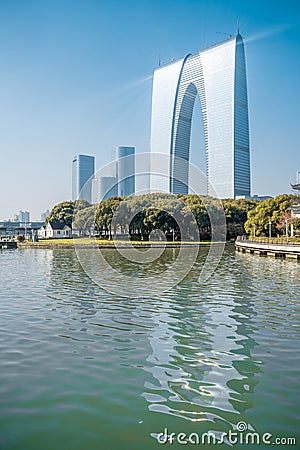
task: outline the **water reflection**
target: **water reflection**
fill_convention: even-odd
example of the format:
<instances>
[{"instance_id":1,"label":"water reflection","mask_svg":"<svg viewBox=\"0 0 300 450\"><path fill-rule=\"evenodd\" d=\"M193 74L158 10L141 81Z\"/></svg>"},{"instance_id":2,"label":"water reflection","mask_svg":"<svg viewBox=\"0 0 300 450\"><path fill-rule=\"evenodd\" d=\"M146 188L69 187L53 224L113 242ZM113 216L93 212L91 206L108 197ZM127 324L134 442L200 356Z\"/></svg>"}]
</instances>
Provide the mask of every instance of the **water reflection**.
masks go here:
<instances>
[{"instance_id":1,"label":"water reflection","mask_svg":"<svg viewBox=\"0 0 300 450\"><path fill-rule=\"evenodd\" d=\"M125 297L129 299L144 297L152 298L154 296L160 297L164 293L180 282L190 271L197 257L198 251L198 247L174 249L166 248L164 251L159 248L145 249L122 249L122 256L116 251L109 249L86 249L79 247L75 249L77 256L84 270L94 282L103 288L110 294ZM162 251L162 254L156 259L157 253Z\"/></svg>"},{"instance_id":2,"label":"water reflection","mask_svg":"<svg viewBox=\"0 0 300 450\"><path fill-rule=\"evenodd\" d=\"M49 280L47 288L48 296L55 301L57 307L71 305L71 313L73 313L73 307L76 307L77 314L84 315L96 315L95 302L92 300L96 298L95 287L94 283L92 283L81 267L74 251L57 250L53 250L54 255L53 255Z\"/></svg>"},{"instance_id":3,"label":"water reflection","mask_svg":"<svg viewBox=\"0 0 300 450\"><path fill-rule=\"evenodd\" d=\"M252 356L253 349L257 344L254 338L255 325L253 320L256 316L252 299L254 292L251 282L234 261L234 255L225 255L222 264L208 284L200 286L195 281L197 269L162 302L159 312L153 314L153 330L149 334L149 341L153 352L146 360L152 364L147 369L152 375L156 382L145 384L147 389L143 395L149 402L149 410L178 416L193 421L205 422L205 428L211 429L216 421L230 427L238 422L252 406L251 395L259 381L257 376L261 371L261 362ZM199 267L204 256L201 255L198 262ZM245 277L250 283L245 285ZM232 269L227 271L230 264Z\"/></svg>"},{"instance_id":4,"label":"water reflection","mask_svg":"<svg viewBox=\"0 0 300 450\"><path fill-rule=\"evenodd\" d=\"M113 352L123 352L119 365L143 369L146 374L142 396L147 401L150 412L161 413L165 416L182 418L192 422L199 422L203 430L227 430L243 420L255 429L256 425L249 414L255 403L255 390L259 384L265 363L256 350L260 346L258 330L265 326L272 327L269 311L259 299L262 291L266 295L268 289L271 296L270 281L263 285L261 267L257 268L255 259L245 262L242 255L237 255L232 251L225 253L220 265L209 282L201 285L197 280L206 256L204 249L199 255L196 266L186 279L158 300L142 297L143 285L139 285L140 296L131 300L108 294L88 278L78 262L76 255L57 251L53 260L48 290L50 298L61 306L65 317L70 305L69 317L80 316L80 322L86 325L79 330L71 323L67 337L79 339L77 332L87 332L91 341L104 338L108 340L106 348ZM120 270L124 269L129 274L135 273L137 265L124 262L110 250L105 250L106 258ZM148 269L162 271L177 254L172 249L165 253L155 267L152 263ZM290 278L283 274L278 284L282 287ZM272 277L272 266L268 266L264 276ZM276 308L282 312L283 305L275 301ZM139 347L137 358L133 358L134 349ZM281 320L275 310L273 321Z\"/></svg>"},{"instance_id":5,"label":"water reflection","mask_svg":"<svg viewBox=\"0 0 300 450\"><path fill-rule=\"evenodd\" d=\"M157 448L157 442L150 436L168 426L171 431L196 432L214 431L220 433L233 427L242 420L255 430L286 436L296 435L298 431L299 409L298 379L299 365L299 265L292 261L278 261L239 254L228 248L212 278L205 284L198 284L198 275L205 259L205 251L201 251L194 270L178 285L160 297L144 297L142 283L131 299L109 294L91 280L82 269L73 250L56 250L18 251L1 254L0 329L1 370L0 375L1 412L0 425L4 446L13 450L22 448L54 450L53 436L59 436L68 449L120 448L128 450ZM157 270L169 264L165 254ZM135 267L127 263L126 271L134 273ZM110 257L120 264L111 251Z\"/></svg>"}]
</instances>

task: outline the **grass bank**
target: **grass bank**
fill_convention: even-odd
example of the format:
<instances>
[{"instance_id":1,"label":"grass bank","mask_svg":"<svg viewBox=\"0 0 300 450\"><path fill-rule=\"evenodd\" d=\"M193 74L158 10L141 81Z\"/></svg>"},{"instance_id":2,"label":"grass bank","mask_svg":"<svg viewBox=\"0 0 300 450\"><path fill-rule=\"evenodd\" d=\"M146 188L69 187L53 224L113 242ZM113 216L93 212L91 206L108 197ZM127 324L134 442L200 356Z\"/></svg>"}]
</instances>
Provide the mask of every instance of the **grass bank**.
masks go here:
<instances>
[{"instance_id":1,"label":"grass bank","mask_svg":"<svg viewBox=\"0 0 300 450\"><path fill-rule=\"evenodd\" d=\"M19 248L72 248L76 247L91 248L99 247L108 248L115 248L115 245L118 245L126 247L133 245L137 247L148 247L151 245L160 247L165 245L171 248L183 246L207 246L212 243L209 241L203 241L199 242L191 241L165 241L131 241L130 244L126 241L122 240L108 240L85 238L78 238L74 239L44 239L37 242L19 242L18 245ZM221 244L221 242L214 242L211 244Z\"/></svg>"}]
</instances>

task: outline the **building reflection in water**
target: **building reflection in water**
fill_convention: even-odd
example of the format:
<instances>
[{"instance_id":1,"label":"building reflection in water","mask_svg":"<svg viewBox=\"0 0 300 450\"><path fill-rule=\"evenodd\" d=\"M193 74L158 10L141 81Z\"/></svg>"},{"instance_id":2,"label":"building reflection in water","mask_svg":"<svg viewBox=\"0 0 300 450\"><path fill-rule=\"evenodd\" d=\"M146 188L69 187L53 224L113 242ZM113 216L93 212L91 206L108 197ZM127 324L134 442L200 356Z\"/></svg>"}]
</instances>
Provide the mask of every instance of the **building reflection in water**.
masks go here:
<instances>
[{"instance_id":1,"label":"building reflection in water","mask_svg":"<svg viewBox=\"0 0 300 450\"><path fill-rule=\"evenodd\" d=\"M150 364L147 368L153 378L153 382L145 384L146 390L143 395L150 402L149 410L178 416L193 421L203 422L204 429L214 428L217 422L230 427L246 416L246 411L252 407L251 396L258 381L258 375L261 371L261 362L256 360L252 356L253 349L256 345L253 330L255 326L253 319L256 315L252 299L254 292L250 276L240 271L238 263L228 272L230 266L224 260L208 283L201 286L196 282L197 270L177 287L161 302L157 313L153 315L154 326L148 338L153 352L147 359ZM203 255L199 255L198 268L203 264ZM226 258L233 258L229 254Z\"/></svg>"}]
</instances>

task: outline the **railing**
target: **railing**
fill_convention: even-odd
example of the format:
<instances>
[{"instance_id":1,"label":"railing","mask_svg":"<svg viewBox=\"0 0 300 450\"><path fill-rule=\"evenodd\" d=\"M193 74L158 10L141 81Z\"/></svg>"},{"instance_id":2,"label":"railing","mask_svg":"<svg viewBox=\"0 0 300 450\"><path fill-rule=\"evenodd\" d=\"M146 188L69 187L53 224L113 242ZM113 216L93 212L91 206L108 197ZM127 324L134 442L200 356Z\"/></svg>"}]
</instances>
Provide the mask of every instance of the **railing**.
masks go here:
<instances>
[{"instance_id":1,"label":"railing","mask_svg":"<svg viewBox=\"0 0 300 450\"><path fill-rule=\"evenodd\" d=\"M248 236L238 236L236 240L236 242L245 242L250 243L257 244L261 243L271 245L287 245L300 246L300 238L288 238L284 237L280 238L269 238L265 237L261 238L254 238L254 239Z\"/></svg>"}]
</instances>

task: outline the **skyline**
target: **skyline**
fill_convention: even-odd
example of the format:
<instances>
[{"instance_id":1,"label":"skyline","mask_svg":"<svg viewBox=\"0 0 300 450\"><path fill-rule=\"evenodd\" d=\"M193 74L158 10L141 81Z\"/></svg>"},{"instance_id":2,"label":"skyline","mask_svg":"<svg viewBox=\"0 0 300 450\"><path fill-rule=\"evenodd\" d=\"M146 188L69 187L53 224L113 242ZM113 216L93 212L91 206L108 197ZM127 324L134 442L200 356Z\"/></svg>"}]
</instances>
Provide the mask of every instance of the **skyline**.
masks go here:
<instances>
[{"instance_id":1,"label":"skyline","mask_svg":"<svg viewBox=\"0 0 300 450\"><path fill-rule=\"evenodd\" d=\"M119 145L135 146L137 153L150 151L150 137L152 76L159 60L163 63L203 49L210 45L224 40L225 36L216 32L235 34L238 20L245 44L249 105L250 139L252 179L252 194L269 195L291 192L290 184L300 169L299 146L300 138L298 105L300 98L297 82L300 77L300 64L296 57L300 51L300 5L295 1L287 1L283 10L281 2L233 2L217 1L212 2L191 1L144 1L112 2L108 5L101 2L91 1L84 2L57 1L0 2L0 44L3 65L0 78L2 104L0 141L1 159L5 164L0 183L2 193L0 205L0 219L10 218L18 210L29 210L33 219L58 202L71 199L72 159L76 153L95 154L97 168L111 162L111 152ZM192 124L191 161L202 168L205 154L200 128L200 105L196 105Z\"/></svg>"}]
</instances>

